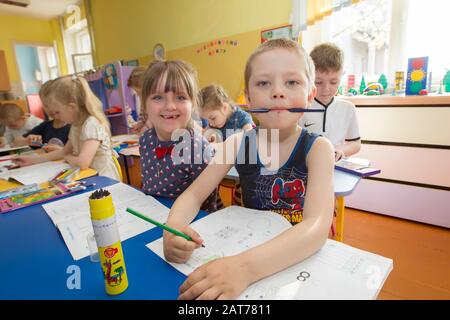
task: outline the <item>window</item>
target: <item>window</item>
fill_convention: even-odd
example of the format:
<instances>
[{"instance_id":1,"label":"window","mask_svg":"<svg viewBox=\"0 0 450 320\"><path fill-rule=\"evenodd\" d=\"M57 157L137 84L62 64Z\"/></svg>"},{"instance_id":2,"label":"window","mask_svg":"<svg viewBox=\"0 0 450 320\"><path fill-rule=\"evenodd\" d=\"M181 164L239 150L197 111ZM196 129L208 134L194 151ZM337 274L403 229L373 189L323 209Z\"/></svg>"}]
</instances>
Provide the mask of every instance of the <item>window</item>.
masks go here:
<instances>
[{"instance_id":1,"label":"window","mask_svg":"<svg viewBox=\"0 0 450 320\"><path fill-rule=\"evenodd\" d=\"M382 72L386 75L392 87L396 71L402 71L406 73L408 58L429 56L429 64L428 71L432 73L433 84L438 85L441 81L446 71L450 69L450 42L445 40L445 27L450 9L450 1L444 0L364 0L357 4L343 8L307 29L302 35L303 45L308 52L316 45L323 42L333 42L342 48L345 53L345 67L346 74L355 74L357 84L362 74L367 82L377 81ZM437 91L436 85L431 91Z\"/></svg>"},{"instance_id":2,"label":"window","mask_svg":"<svg viewBox=\"0 0 450 320\"><path fill-rule=\"evenodd\" d=\"M58 67L54 49L52 48L47 48L46 51L46 60L49 73L49 79L54 79L58 77L59 75Z\"/></svg>"},{"instance_id":3,"label":"window","mask_svg":"<svg viewBox=\"0 0 450 320\"><path fill-rule=\"evenodd\" d=\"M446 71L450 69L450 42L445 38L447 21L449 19L448 15L450 11L450 1L446 0L409 0L409 9L407 26L406 49L406 58L415 57L429 56L429 62L428 71L432 71L433 84L439 84L445 74ZM405 62L404 68L407 67Z\"/></svg>"}]
</instances>

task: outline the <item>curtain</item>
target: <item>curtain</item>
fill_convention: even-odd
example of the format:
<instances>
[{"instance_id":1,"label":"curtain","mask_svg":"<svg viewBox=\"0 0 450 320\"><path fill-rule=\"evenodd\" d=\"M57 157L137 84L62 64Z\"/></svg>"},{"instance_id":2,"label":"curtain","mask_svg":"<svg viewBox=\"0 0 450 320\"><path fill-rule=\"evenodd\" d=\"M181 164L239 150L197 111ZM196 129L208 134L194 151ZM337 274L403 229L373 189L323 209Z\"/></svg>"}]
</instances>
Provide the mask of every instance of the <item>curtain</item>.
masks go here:
<instances>
[{"instance_id":1,"label":"curtain","mask_svg":"<svg viewBox=\"0 0 450 320\"><path fill-rule=\"evenodd\" d=\"M292 0L292 19L293 31L294 35L300 35L300 31L301 32L307 29L307 27L312 25L321 20L325 17L331 15L335 11L337 11L344 7L360 2L362 0Z\"/></svg>"}]
</instances>

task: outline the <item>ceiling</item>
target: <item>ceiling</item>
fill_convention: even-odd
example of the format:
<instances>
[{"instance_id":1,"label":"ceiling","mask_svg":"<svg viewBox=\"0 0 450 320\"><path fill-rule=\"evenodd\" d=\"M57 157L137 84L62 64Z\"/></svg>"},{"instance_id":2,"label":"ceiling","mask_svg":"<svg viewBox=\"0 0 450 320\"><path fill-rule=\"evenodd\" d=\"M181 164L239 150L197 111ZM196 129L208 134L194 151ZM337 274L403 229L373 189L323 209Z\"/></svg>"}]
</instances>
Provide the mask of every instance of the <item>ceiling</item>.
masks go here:
<instances>
[{"instance_id":1,"label":"ceiling","mask_svg":"<svg viewBox=\"0 0 450 320\"><path fill-rule=\"evenodd\" d=\"M68 6L72 4L77 4L81 0L30 0L30 5L25 8L17 6L4 4L0 3L0 13L23 16L28 16L43 19L50 19L63 14Z\"/></svg>"}]
</instances>

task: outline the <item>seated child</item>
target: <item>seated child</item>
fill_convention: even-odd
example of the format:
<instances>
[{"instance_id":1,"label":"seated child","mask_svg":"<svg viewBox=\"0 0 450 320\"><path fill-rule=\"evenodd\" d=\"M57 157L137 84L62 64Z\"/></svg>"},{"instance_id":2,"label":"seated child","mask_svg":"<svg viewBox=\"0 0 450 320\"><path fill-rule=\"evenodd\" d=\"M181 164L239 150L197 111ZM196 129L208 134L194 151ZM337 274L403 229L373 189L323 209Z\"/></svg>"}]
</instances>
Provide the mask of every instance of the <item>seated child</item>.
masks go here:
<instances>
[{"instance_id":1,"label":"seated child","mask_svg":"<svg viewBox=\"0 0 450 320\"><path fill-rule=\"evenodd\" d=\"M212 133L209 140L211 142L218 142L225 141L227 137L233 134L238 130L242 130L246 131L250 130L255 126L251 116L237 106L235 106L223 88L219 85L214 84L203 88L200 92L200 116L208 121L209 127L220 131L222 137L217 137ZM227 135L227 129L233 133Z\"/></svg>"},{"instance_id":2,"label":"seated child","mask_svg":"<svg viewBox=\"0 0 450 320\"><path fill-rule=\"evenodd\" d=\"M141 66L136 66L131 73L127 83L129 89L130 89L136 104L136 111L138 119L136 123L132 125L131 129L131 133L141 134L152 127L151 122L146 118L145 113L141 105L142 104L141 100L142 88L143 76L147 67Z\"/></svg>"},{"instance_id":3,"label":"seated child","mask_svg":"<svg viewBox=\"0 0 450 320\"><path fill-rule=\"evenodd\" d=\"M310 54L315 66L316 74L315 84L317 89L317 95L312 104L312 108L324 108L325 113L307 113L300 121L300 125L310 132L319 134L330 140L334 146L335 154L335 161L355 154L361 150L361 142L358 121L355 106L351 102L334 97L337 92L343 75L344 59L344 53L339 47L331 43L325 43L315 47ZM333 225L331 230L330 237L335 236L335 229L336 221L333 219Z\"/></svg>"},{"instance_id":4,"label":"seated child","mask_svg":"<svg viewBox=\"0 0 450 320\"><path fill-rule=\"evenodd\" d=\"M28 144L32 146L40 145L44 144L42 148L48 152L60 149L62 149L68 140L68 137L70 129L70 124L67 124L59 119L59 117L55 117L55 113L53 110L46 108L46 103L51 91L50 86L53 81L48 81L42 85L39 94L44 105L44 109L50 120L45 121L40 124L27 133L22 136L27 139Z\"/></svg>"},{"instance_id":5,"label":"seated child","mask_svg":"<svg viewBox=\"0 0 450 320\"><path fill-rule=\"evenodd\" d=\"M333 147L327 139L309 133L297 125L303 114L289 111L293 107L307 107L315 95L314 80L314 66L308 55L295 41L277 39L264 42L248 59L245 71L245 91L250 110L268 107L269 112L255 115L260 124L260 128L235 134L222 143L210 164L172 206L167 225L192 237L193 242L164 231L164 253L167 260L176 263L185 263L195 249L200 247L203 241L200 235L188 226L197 214L201 203L235 164L242 186L244 206L260 210L270 210L285 217L294 226L268 242L235 255L216 259L206 263L191 273L179 289L179 299L235 299L251 284L300 262L317 252L325 242L331 225L333 209L333 174L334 164ZM276 151L266 153L269 148Z\"/></svg>"},{"instance_id":6,"label":"seated child","mask_svg":"<svg viewBox=\"0 0 450 320\"><path fill-rule=\"evenodd\" d=\"M3 147L8 144L16 146L22 146L28 144L28 141L22 136L32 130L36 126L40 124L43 120L38 118L33 115L29 114L25 114L21 108L15 104L8 103L6 104L2 104L0 108L0 123L6 127L4 135L0 140L0 147Z\"/></svg>"},{"instance_id":7,"label":"seated child","mask_svg":"<svg viewBox=\"0 0 450 320\"><path fill-rule=\"evenodd\" d=\"M335 150L335 157L336 161L359 152L361 145L360 135L355 106L351 102L334 97L338 91L343 73L344 54L341 49L335 45L330 43L325 43L315 47L310 54L315 65L316 73L316 78L315 83L317 90L317 95L312 104L312 108L318 109L322 108L326 111L323 113L306 113L299 124L310 132L319 134L329 139L334 146Z\"/></svg>"},{"instance_id":8,"label":"seated child","mask_svg":"<svg viewBox=\"0 0 450 320\"><path fill-rule=\"evenodd\" d=\"M113 158L113 151L111 145L111 135L108 121L103 111L102 105L100 101L94 94L90 88L88 83L83 77L77 76L64 76L55 80L51 83L48 95L45 100L46 108L53 113L54 118L65 123L71 124L68 141L65 145L63 149L53 151L44 155L30 156L20 156L15 159L17 164L24 166L49 161L64 159L73 167L78 167L83 170L89 168L95 169L99 175L109 177L116 180L120 179L118 169L115 165Z\"/></svg>"},{"instance_id":9,"label":"seated child","mask_svg":"<svg viewBox=\"0 0 450 320\"><path fill-rule=\"evenodd\" d=\"M207 166L208 160L202 158L205 153L212 152L208 149L208 143L202 136L200 131L194 129L192 115L197 105L197 97L198 91L197 86L196 73L190 65L182 61L156 61L151 64L144 75L142 93L143 102L145 106L147 115L154 127L144 132L140 139L141 168L143 187L143 191L147 194L175 199L186 189ZM216 187L210 191L210 196L203 206L204 210L215 211L220 203ZM182 140L176 137L177 133L182 134ZM180 153L176 150L184 152L180 160Z\"/></svg>"}]
</instances>

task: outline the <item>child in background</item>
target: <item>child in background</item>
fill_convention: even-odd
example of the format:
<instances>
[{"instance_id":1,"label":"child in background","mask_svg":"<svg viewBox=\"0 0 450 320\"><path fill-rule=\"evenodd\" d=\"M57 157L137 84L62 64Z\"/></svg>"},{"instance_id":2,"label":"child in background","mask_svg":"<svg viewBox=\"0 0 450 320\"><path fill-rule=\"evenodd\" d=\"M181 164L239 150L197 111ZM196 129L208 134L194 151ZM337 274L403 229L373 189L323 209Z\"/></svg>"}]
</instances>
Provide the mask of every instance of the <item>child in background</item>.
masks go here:
<instances>
[{"instance_id":1,"label":"child in background","mask_svg":"<svg viewBox=\"0 0 450 320\"><path fill-rule=\"evenodd\" d=\"M188 225L197 215L200 204L227 173L234 163L227 163L224 159L234 159L242 186L244 205L249 208L274 211L286 217L294 226L270 241L237 255L216 259L196 269L181 286L179 299L232 299L238 297L250 284L306 259L319 250L326 241L332 218L333 206L333 148L328 140L315 134L311 134L297 125L302 114L288 111L293 107L306 108L315 95L314 80L314 67L307 53L294 41L279 39L265 42L250 56L245 69L245 91L249 109L268 108L270 112L255 115L261 127L248 132L238 133L229 138L221 145L209 166L177 200L171 208L167 225L183 232L195 241L189 241L164 231L164 252L167 260L177 263L185 263L204 240ZM269 144L278 147L278 153L268 155L265 151ZM271 139L272 134L279 140Z\"/></svg>"},{"instance_id":2,"label":"child in background","mask_svg":"<svg viewBox=\"0 0 450 320\"><path fill-rule=\"evenodd\" d=\"M15 104L7 103L0 106L0 122L6 127L4 135L0 140L0 147L4 147L5 145L10 144L16 146L22 146L28 144L28 140L22 136L27 133L44 120L38 118L33 115L29 114L25 114L21 108Z\"/></svg>"},{"instance_id":3,"label":"child in background","mask_svg":"<svg viewBox=\"0 0 450 320\"><path fill-rule=\"evenodd\" d=\"M40 89L39 94L44 106L44 109L50 120L45 121L40 124L27 133L22 136L26 138L29 145L40 145L44 144L43 149L49 152L62 149L68 140L70 128L70 124L68 124L55 117L55 113L47 108L48 98L51 92L51 85L54 81L50 80L43 84Z\"/></svg>"},{"instance_id":4,"label":"child in background","mask_svg":"<svg viewBox=\"0 0 450 320\"><path fill-rule=\"evenodd\" d=\"M136 66L131 73L127 84L130 89L135 100L136 106L136 112L138 116L137 123L133 125L131 129L131 133L141 134L152 127L151 123L145 117L145 113L141 105L141 99L143 78L144 72L145 74L146 67L142 66Z\"/></svg>"},{"instance_id":5,"label":"child in background","mask_svg":"<svg viewBox=\"0 0 450 320\"><path fill-rule=\"evenodd\" d=\"M238 107L234 105L223 88L219 85L214 84L203 88L200 92L200 116L208 121L209 127L220 131L222 137L216 137L213 133L208 140L211 142L221 142L226 140L227 136L227 130L233 130L233 135L238 130L250 131L255 126L250 115Z\"/></svg>"},{"instance_id":6,"label":"child in background","mask_svg":"<svg viewBox=\"0 0 450 320\"><path fill-rule=\"evenodd\" d=\"M315 84L317 89L317 95L313 103L312 108L325 109L325 113L307 113L301 120L300 125L310 132L319 134L329 139L334 146L335 150L335 161L347 157L359 152L361 145L359 130L355 106L350 102L336 98L335 97L339 87L343 73L344 54L340 48L333 44L329 43L325 43L315 47L310 55L315 64L316 74Z\"/></svg>"},{"instance_id":7,"label":"child in background","mask_svg":"<svg viewBox=\"0 0 450 320\"><path fill-rule=\"evenodd\" d=\"M98 98L94 95L85 79L79 76L66 76L54 80L50 86L48 95L45 101L48 110L53 113L55 119L67 123L71 124L68 142L66 144L63 149L54 151L44 155L32 156L20 156L16 158L16 162L20 165L24 166L48 161L64 159L73 167L78 167L83 170L89 168L95 169L99 175L109 177L119 181L119 173L112 158L113 154L111 146L111 135L108 121L104 115L102 105Z\"/></svg>"},{"instance_id":8,"label":"child in background","mask_svg":"<svg viewBox=\"0 0 450 320\"><path fill-rule=\"evenodd\" d=\"M192 115L197 105L197 99L198 91L197 86L196 73L190 65L182 61L155 61L148 68L144 76L143 83L142 96L148 118L154 126L143 134L140 139L141 168L143 187L143 191L147 194L175 199L186 189L207 166L208 160L203 160L203 155L209 152L208 143L198 130L194 130ZM217 185L209 191L209 196L202 209L209 211L215 211L220 204L217 189ZM184 141L172 140L172 135L179 129L185 129ZM187 161L183 163L177 161L174 157L176 151L181 146L183 150L183 156Z\"/></svg>"}]
</instances>

